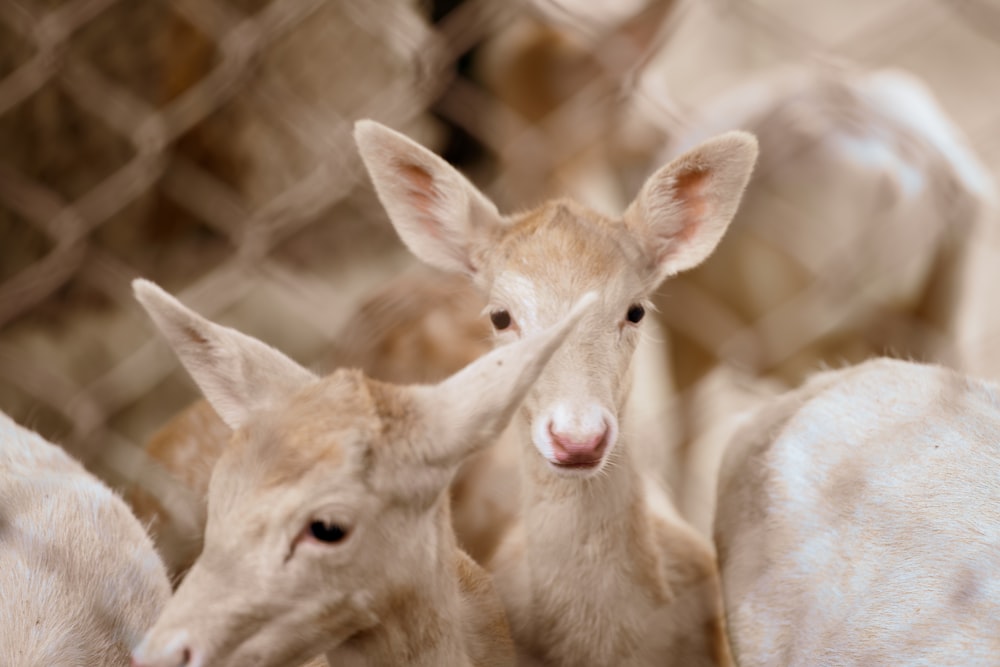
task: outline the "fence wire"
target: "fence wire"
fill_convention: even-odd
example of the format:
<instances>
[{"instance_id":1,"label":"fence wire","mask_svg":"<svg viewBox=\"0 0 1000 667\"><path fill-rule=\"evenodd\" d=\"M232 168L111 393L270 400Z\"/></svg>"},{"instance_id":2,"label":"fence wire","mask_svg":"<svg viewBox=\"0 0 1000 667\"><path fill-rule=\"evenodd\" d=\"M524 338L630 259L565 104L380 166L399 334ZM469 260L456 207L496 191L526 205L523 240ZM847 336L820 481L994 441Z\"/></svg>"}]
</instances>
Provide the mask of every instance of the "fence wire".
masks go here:
<instances>
[{"instance_id":1,"label":"fence wire","mask_svg":"<svg viewBox=\"0 0 1000 667\"><path fill-rule=\"evenodd\" d=\"M119 483L130 457L155 429L196 395L131 299L129 280L140 275L156 280L206 316L238 327L308 362L331 358L362 298L409 264L362 171L351 134L355 119L371 117L410 134L456 163L507 210L529 206L548 196L569 193L610 211L624 206L664 154L663 146L700 124L702 103L761 71L784 63L853 63L868 67L901 66L922 77L995 175L1000 167L1000 6L983 0L906 0L831 3L778 0L637 0L628 3L351 0L1 0L0 5L0 407ZM673 334L701 339L700 353L752 367L738 336L760 334L690 284L671 294L701 323ZM808 286L821 291L849 275L856 256L849 249L832 257ZM888 311L880 326L919 330L917 320ZM768 350L771 366L796 350ZM789 254L810 252L786 237ZM976 330L980 344L997 330Z\"/></svg>"}]
</instances>

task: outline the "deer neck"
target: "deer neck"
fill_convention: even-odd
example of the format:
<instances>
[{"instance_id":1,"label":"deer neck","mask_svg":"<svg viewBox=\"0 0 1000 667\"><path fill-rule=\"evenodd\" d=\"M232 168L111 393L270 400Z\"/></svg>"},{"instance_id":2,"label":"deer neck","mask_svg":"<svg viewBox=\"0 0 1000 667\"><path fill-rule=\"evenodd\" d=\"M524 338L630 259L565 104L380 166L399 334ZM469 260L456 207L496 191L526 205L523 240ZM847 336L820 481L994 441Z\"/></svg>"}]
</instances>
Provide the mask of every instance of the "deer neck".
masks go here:
<instances>
[{"instance_id":1,"label":"deer neck","mask_svg":"<svg viewBox=\"0 0 1000 667\"><path fill-rule=\"evenodd\" d=\"M531 593L528 616L536 626L544 626L550 645L529 634L520 637L535 655L549 656L555 644L564 648L559 664L622 664L621 657L642 649L634 643L639 628L672 596L661 573L661 561L654 539L643 477L632 462L627 442L619 441L602 473L587 479L563 478L551 470L529 441L530 451L522 452L524 486L522 515L523 529L523 566ZM589 619L602 619L584 639L580 632Z\"/></svg>"},{"instance_id":2,"label":"deer neck","mask_svg":"<svg viewBox=\"0 0 1000 667\"><path fill-rule=\"evenodd\" d=\"M602 472L590 478L582 479L562 476L556 473L534 448L526 427L524 441L528 451L522 452L523 510L527 544L543 551L550 544L561 552L559 558L551 560L561 568L569 563L575 550L566 553L565 545L587 541L610 557L627 552L631 546L625 534L629 529L629 522L623 519L646 511L641 477L633 462L628 443L621 437Z\"/></svg>"}]
</instances>

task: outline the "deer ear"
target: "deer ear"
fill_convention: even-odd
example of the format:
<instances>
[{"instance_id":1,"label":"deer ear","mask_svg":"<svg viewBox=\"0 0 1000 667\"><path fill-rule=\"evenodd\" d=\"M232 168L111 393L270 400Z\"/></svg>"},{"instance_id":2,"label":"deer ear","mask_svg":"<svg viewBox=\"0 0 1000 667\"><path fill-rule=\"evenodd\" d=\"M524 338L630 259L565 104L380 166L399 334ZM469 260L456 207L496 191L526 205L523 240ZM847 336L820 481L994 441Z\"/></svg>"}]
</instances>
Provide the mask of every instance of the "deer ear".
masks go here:
<instances>
[{"instance_id":1,"label":"deer ear","mask_svg":"<svg viewBox=\"0 0 1000 667\"><path fill-rule=\"evenodd\" d=\"M250 415L316 380L316 376L277 350L256 339L229 328L212 323L189 309L152 282L137 278L132 284L136 298L147 312L222 420L234 430L244 425Z\"/></svg>"},{"instance_id":2,"label":"deer ear","mask_svg":"<svg viewBox=\"0 0 1000 667\"><path fill-rule=\"evenodd\" d=\"M356 123L354 133L360 154L374 184L376 192L399 236L413 254L423 261L445 271L462 272L473 275L481 268L477 260L477 249L488 242L504 225L503 219L492 202L469 182L463 175L441 158L405 136L371 120L361 120Z\"/></svg>"},{"instance_id":3,"label":"deer ear","mask_svg":"<svg viewBox=\"0 0 1000 667\"><path fill-rule=\"evenodd\" d=\"M648 258L651 282L656 285L669 276L696 266L708 257L717 246L735 213L756 161L758 150L756 138L748 132L733 131L718 136L683 154L653 174L644 184L635 200L624 213L625 224L640 237Z\"/></svg>"},{"instance_id":4,"label":"deer ear","mask_svg":"<svg viewBox=\"0 0 1000 667\"><path fill-rule=\"evenodd\" d=\"M596 293L589 293L578 301L569 314L555 324L542 331L492 351L437 385L410 387L421 416L422 432L420 454L424 461L433 465L457 466L468 456L492 443L507 426L514 413L555 352L597 299Z\"/></svg>"}]
</instances>

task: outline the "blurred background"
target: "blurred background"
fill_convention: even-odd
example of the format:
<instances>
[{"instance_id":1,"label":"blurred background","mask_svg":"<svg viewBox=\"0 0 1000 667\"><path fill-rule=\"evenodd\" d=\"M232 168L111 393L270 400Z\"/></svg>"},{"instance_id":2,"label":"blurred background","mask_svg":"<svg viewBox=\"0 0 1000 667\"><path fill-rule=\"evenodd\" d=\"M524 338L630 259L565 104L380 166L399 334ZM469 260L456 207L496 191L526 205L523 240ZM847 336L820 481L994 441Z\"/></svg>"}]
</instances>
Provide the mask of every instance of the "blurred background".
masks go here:
<instances>
[{"instance_id":1,"label":"blurred background","mask_svg":"<svg viewBox=\"0 0 1000 667\"><path fill-rule=\"evenodd\" d=\"M693 404L728 387L753 397L796 384L810 371L883 353L947 362L984 375L1000 376L994 296L1000 246L991 194L1000 165L1000 4L994 0L563 0L0 0L0 409L66 447L111 482L122 483L142 460L134 455L155 430L198 395L132 299L129 281L138 275L153 279L205 315L260 337L307 364L347 363L364 356L357 341L378 338L406 313L361 305L414 267L374 196L350 135L356 118L373 118L413 136L460 168L506 211L524 209L555 195L572 195L609 214L620 213L649 174L679 150L717 131L742 126L761 135L762 153L754 183L717 263L665 286L657 300L679 400L691 402L676 419L682 440L695 440L718 415L748 402ZM460 334L485 348L486 330L444 321L442 336ZM458 299L456 290L409 292L411 299ZM914 76L877 74L885 67L901 68Z\"/></svg>"}]
</instances>

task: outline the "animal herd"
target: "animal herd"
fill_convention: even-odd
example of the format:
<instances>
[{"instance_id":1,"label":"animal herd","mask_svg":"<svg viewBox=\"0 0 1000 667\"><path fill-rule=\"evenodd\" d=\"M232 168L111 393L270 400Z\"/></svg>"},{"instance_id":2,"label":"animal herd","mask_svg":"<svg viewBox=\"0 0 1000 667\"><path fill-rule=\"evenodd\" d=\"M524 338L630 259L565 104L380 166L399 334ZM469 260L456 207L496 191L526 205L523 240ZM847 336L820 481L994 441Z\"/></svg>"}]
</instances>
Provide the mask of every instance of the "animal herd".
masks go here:
<instances>
[{"instance_id":1,"label":"animal herd","mask_svg":"<svg viewBox=\"0 0 1000 667\"><path fill-rule=\"evenodd\" d=\"M1000 665L1000 385L939 365L869 356L832 370L804 345L786 358L766 346L785 331L762 313L793 309L755 288L795 281L837 252L832 238L880 227L855 279L872 288L850 304L834 285L803 306L827 348L864 330L874 303L924 300L920 311L949 331L958 312L934 287L951 284L956 240L988 219L991 197L934 108L910 123L892 120L900 102L925 103L907 79L884 75L829 86L816 97L782 93L800 129L758 104L734 129L713 115L715 127L651 174L619 217L610 217L566 198L507 215L446 161L407 137L368 119L355 124L356 144L381 202L405 247L438 272L403 285L404 298L420 307L423 280L460 295L442 321L464 332L479 299L493 332L493 351L471 327L467 354L418 353L393 372L342 367L322 377L255 338L207 320L147 279L133 281L135 297L205 396L155 435L147 451L195 493L194 530L138 488L122 499L59 448L0 414L0 665L131 665L138 667L353 665L473 666ZM753 352L737 337L719 337L721 351L771 370L782 384L750 409L678 438L673 420L691 422L662 349L670 331L683 349L683 289L719 290L735 299L762 333ZM781 181L804 210L818 200L824 239L797 268L725 245L723 239L751 237L769 224L762 178ZM782 136L844 121L845 145L824 129L802 173L782 175L769 151ZM924 234L902 271L877 272L901 236ZM833 155L867 164L868 171L811 184ZM966 217L955 221L934 217L934 183ZM886 127L903 128L899 153L866 151L865 141L885 141ZM873 140L854 124L860 108L885 114ZM358 338L374 349L372 318L360 312ZM790 233L808 235L816 220L799 220ZM856 189L859 199L835 202L822 185L841 196ZM726 265L709 264L719 243ZM677 301L662 298L677 283Z\"/></svg>"}]
</instances>

